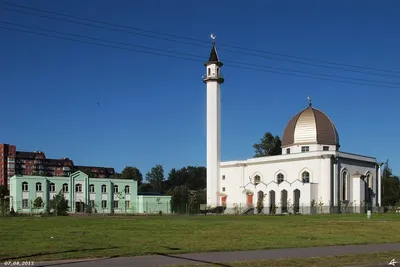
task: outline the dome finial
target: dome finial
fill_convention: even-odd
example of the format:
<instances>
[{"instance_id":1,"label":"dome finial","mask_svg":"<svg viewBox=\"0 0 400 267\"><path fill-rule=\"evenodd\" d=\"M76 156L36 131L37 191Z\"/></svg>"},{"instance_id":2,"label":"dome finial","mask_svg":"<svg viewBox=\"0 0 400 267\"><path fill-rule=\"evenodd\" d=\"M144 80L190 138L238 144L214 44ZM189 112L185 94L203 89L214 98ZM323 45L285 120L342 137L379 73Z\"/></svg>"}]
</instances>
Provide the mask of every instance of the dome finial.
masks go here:
<instances>
[{"instance_id":1,"label":"dome finial","mask_svg":"<svg viewBox=\"0 0 400 267\"><path fill-rule=\"evenodd\" d=\"M309 107L313 106L312 105L312 100L310 96L308 96L307 99L309 102Z\"/></svg>"},{"instance_id":2,"label":"dome finial","mask_svg":"<svg viewBox=\"0 0 400 267\"><path fill-rule=\"evenodd\" d=\"M212 40L212 44L215 45L215 38L216 38L215 34L211 34L211 36L210 36Z\"/></svg>"}]
</instances>

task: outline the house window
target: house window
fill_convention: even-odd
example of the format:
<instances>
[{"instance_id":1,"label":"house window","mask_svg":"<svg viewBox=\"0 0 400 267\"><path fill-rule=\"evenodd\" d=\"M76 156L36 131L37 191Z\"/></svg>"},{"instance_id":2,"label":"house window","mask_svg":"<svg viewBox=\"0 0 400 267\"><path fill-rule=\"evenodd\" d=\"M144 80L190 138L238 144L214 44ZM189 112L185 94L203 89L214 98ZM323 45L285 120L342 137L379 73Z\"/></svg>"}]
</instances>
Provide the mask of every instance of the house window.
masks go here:
<instances>
[{"instance_id":1,"label":"house window","mask_svg":"<svg viewBox=\"0 0 400 267\"><path fill-rule=\"evenodd\" d=\"M49 188L50 192L55 192L55 184L54 183L50 183Z\"/></svg>"},{"instance_id":2,"label":"house window","mask_svg":"<svg viewBox=\"0 0 400 267\"><path fill-rule=\"evenodd\" d=\"M256 185L260 183L260 179L261 180L259 175L256 175L254 178L254 182Z\"/></svg>"},{"instance_id":3,"label":"house window","mask_svg":"<svg viewBox=\"0 0 400 267\"><path fill-rule=\"evenodd\" d=\"M119 206L119 201L118 200L114 200L113 205L113 206L116 210Z\"/></svg>"},{"instance_id":4,"label":"house window","mask_svg":"<svg viewBox=\"0 0 400 267\"><path fill-rule=\"evenodd\" d=\"M28 183L27 182L23 182L22 185L22 191L28 191Z\"/></svg>"},{"instance_id":5,"label":"house window","mask_svg":"<svg viewBox=\"0 0 400 267\"><path fill-rule=\"evenodd\" d=\"M329 151L329 146L323 146L323 151Z\"/></svg>"},{"instance_id":6,"label":"house window","mask_svg":"<svg viewBox=\"0 0 400 267\"><path fill-rule=\"evenodd\" d=\"M41 192L42 190L42 184L40 183L36 183L36 191Z\"/></svg>"},{"instance_id":7,"label":"house window","mask_svg":"<svg viewBox=\"0 0 400 267\"><path fill-rule=\"evenodd\" d=\"M342 174L342 200L344 201L348 200L348 176L347 171L344 171Z\"/></svg>"},{"instance_id":8,"label":"house window","mask_svg":"<svg viewBox=\"0 0 400 267\"><path fill-rule=\"evenodd\" d=\"M75 187L75 192L82 192L82 185L80 184L76 184Z\"/></svg>"},{"instance_id":9,"label":"house window","mask_svg":"<svg viewBox=\"0 0 400 267\"><path fill-rule=\"evenodd\" d=\"M302 173L302 182L305 183L309 183L310 179L310 176L308 172L306 171Z\"/></svg>"},{"instance_id":10,"label":"house window","mask_svg":"<svg viewBox=\"0 0 400 267\"><path fill-rule=\"evenodd\" d=\"M114 185L114 193L118 193L118 185Z\"/></svg>"},{"instance_id":11,"label":"house window","mask_svg":"<svg viewBox=\"0 0 400 267\"><path fill-rule=\"evenodd\" d=\"M89 192L91 193L95 193L95 186L92 184L90 184L89 187Z\"/></svg>"},{"instance_id":12,"label":"house window","mask_svg":"<svg viewBox=\"0 0 400 267\"><path fill-rule=\"evenodd\" d=\"M130 201L125 201L125 208L129 209L130 207Z\"/></svg>"},{"instance_id":13,"label":"house window","mask_svg":"<svg viewBox=\"0 0 400 267\"><path fill-rule=\"evenodd\" d=\"M107 201L106 200L102 200L102 207L103 209L107 208Z\"/></svg>"},{"instance_id":14,"label":"house window","mask_svg":"<svg viewBox=\"0 0 400 267\"><path fill-rule=\"evenodd\" d=\"M107 193L107 189L106 185L102 185L102 190L101 188L102 192L103 193Z\"/></svg>"},{"instance_id":15,"label":"house window","mask_svg":"<svg viewBox=\"0 0 400 267\"><path fill-rule=\"evenodd\" d=\"M302 152L309 152L309 146L302 146L301 149Z\"/></svg>"},{"instance_id":16,"label":"house window","mask_svg":"<svg viewBox=\"0 0 400 267\"><path fill-rule=\"evenodd\" d=\"M93 208L95 207L95 204L94 200L90 200L90 207Z\"/></svg>"},{"instance_id":17,"label":"house window","mask_svg":"<svg viewBox=\"0 0 400 267\"><path fill-rule=\"evenodd\" d=\"M22 199L22 208L28 208L28 199Z\"/></svg>"},{"instance_id":18,"label":"house window","mask_svg":"<svg viewBox=\"0 0 400 267\"><path fill-rule=\"evenodd\" d=\"M225 187L222 187L222 192L225 192Z\"/></svg>"},{"instance_id":19,"label":"house window","mask_svg":"<svg viewBox=\"0 0 400 267\"><path fill-rule=\"evenodd\" d=\"M284 180L284 175L281 173L280 172L277 176L277 183L279 184L283 182Z\"/></svg>"},{"instance_id":20,"label":"house window","mask_svg":"<svg viewBox=\"0 0 400 267\"><path fill-rule=\"evenodd\" d=\"M126 185L128 186L125 186L125 192L126 194L130 194L130 186Z\"/></svg>"},{"instance_id":21,"label":"house window","mask_svg":"<svg viewBox=\"0 0 400 267\"><path fill-rule=\"evenodd\" d=\"M63 184L63 192L66 193L68 192L68 184L64 183L66 184Z\"/></svg>"},{"instance_id":22,"label":"house window","mask_svg":"<svg viewBox=\"0 0 400 267\"><path fill-rule=\"evenodd\" d=\"M290 148L287 148L286 150L286 154L290 154Z\"/></svg>"},{"instance_id":23,"label":"house window","mask_svg":"<svg viewBox=\"0 0 400 267\"><path fill-rule=\"evenodd\" d=\"M225 175L222 175L222 180L225 180Z\"/></svg>"}]
</instances>

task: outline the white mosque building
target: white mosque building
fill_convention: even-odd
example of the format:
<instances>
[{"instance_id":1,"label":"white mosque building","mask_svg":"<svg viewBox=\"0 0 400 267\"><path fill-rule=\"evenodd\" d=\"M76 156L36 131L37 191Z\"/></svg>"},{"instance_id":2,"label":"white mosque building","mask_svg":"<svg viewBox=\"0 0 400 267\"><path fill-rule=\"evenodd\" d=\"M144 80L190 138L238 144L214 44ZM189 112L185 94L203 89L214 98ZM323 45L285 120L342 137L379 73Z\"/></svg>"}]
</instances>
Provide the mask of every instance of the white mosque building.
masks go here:
<instances>
[{"instance_id":1,"label":"white mosque building","mask_svg":"<svg viewBox=\"0 0 400 267\"><path fill-rule=\"evenodd\" d=\"M377 162L375 158L340 151L339 135L334 124L325 113L315 108L311 104L291 118L284 130L282 140L282 155L272 156L225 162L221 162L221 123L220 100L220 86L224 81L220 70L223 64L219 59L214 41L209 59L205 64L206 72L203 80L206 85L207 95L207 207L226 206L225 213L232 212L277 213L294 212L305 213L316 212L333 213L346 211L355 212L365 212L366 209L373 210L381 204L381 173L380 168L382 164Z\"/></svg>"}]
</instances>

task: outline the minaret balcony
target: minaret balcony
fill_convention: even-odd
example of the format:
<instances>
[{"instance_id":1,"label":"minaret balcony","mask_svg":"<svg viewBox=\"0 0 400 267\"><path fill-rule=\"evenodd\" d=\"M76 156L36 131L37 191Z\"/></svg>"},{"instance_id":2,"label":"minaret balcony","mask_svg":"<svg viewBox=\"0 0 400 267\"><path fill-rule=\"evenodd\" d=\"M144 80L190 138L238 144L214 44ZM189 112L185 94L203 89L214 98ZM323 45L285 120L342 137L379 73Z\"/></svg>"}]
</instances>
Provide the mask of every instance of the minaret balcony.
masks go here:
<instances>
[{"instance_id":1,"label":"minaret balcony","mask_svg":"<svg viewBox=\"0 0 400 267\"><path fill-rule=\"evenodd\" d=\"M203 75L203 80L204 82L211 81L217 81L218 83L222 83L224 82L224 78L221 73L209 73L211 74L207 74Z\"/></svg>"}]
</instances>

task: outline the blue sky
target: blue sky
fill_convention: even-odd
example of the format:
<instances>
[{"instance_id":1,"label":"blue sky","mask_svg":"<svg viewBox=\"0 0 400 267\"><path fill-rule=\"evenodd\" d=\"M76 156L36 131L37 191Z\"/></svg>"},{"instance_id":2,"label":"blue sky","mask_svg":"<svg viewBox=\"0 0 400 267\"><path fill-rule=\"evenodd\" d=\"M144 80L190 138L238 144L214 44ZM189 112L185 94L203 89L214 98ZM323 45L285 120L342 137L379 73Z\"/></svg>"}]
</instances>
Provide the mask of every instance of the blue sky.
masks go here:
<instances>
[{"instance_id":1,"label":"blue sky","mask_svg":"<svg viewBox=\"0 0 400 267\"><path fill-rule=\"evenodd\" d=\"M110 166L119 171L126 165L136 165L144 174L155 164L163 164L166 171L188 165L205 165L206 155L205 86L200 78L205 72L203 64L211 49L210 33L216 33L220 59L226 64L222 69L225 79L222 89L222 160L244 159L253 156L253 146L267 130L281 137L285 126L292 116L307 106L307 96L311 96L315 107L324 111L334 122L339 131L342 151L373 156L382 161L389 159L394 172L400 175L399 138L400 55L398 49L400 43L398 10L400 3L395 1L285 1L253 1L246 4L242 1L100 1L49 1L17 1L13 3L89 19L192 38L204 41L199 42L182 39L175 40L200 44L196 46L78 24L10 11L9 7L0 2L0 27L23 29L3 22L23 25L176 52L197 55L197 62L71 41L0 29L0 91L2 122L0 142L14 144L21 150L42 150L51 158L70 157L76 164ZM346 83L277 74L261 66L386 82L376 84L390 86L394 88ZM397 71L387 72L334 65L329 65L343 70L315 66L320 61L328 61L371 68ZM278 60L269 58L279 56L242 49L234 49L226 45L231 45L293 56ZM311 58L310 64L299 64L290 61L304 61L293 57ZM257 71L244 68L257 68L265 71ZM359 83L372 83L359 80L352 80ZM335 81L339 78L324 76ZM234 53L223 49L239 51ZM144 34L150 33L128 30Z\"/></svg>"}]
</instances>

